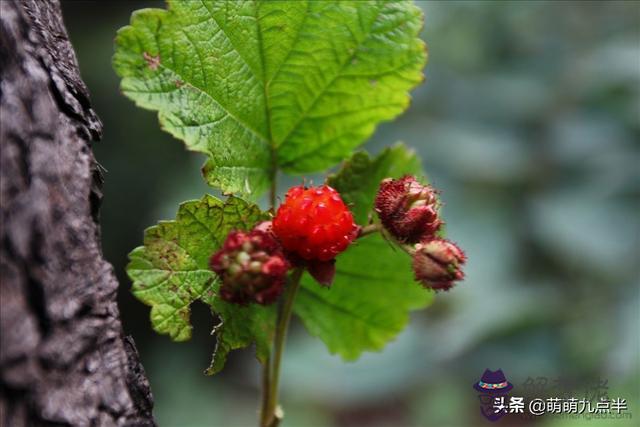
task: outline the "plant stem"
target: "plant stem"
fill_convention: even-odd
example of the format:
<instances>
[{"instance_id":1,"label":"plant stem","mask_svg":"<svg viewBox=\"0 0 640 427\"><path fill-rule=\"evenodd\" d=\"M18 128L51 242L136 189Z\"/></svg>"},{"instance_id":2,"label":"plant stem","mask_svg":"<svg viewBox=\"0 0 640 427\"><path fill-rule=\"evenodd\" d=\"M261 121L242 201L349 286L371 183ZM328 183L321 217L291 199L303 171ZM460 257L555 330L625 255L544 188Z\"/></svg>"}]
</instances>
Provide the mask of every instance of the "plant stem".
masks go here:
<instances>
[{"instance_id":1,"label":"plant stem","mask_svg":"<svg viewBox=\"0 0 640 427\"><path fill-rule=\"evenodd\" d=\"M275 333L273 353L273 360L268 391L265 393L267 401L261 417L261 423L262 427L277 427L281 419L281 414L278 414L278 391L281 361L285 342L292 311L294 300L300 285L300 281L304 270L300 268L295 269L290 277L290 282L285 292L284 300L280 308L277 326Z\"/></svg>"},{"instance_id":2,"label":"plant stem","mask_svg":"<svg viewBox=\"0 0 640 427\"><path fill-rule=\"evenodd\" d=\"M265 361L262 370L262 398L261 411L260 426L267 426L269 411L268 409L270 400L271 392L272 366L271 351ZM277 191L277 183L276 181L277 173L274 168L274 172L271 177L270 193L269 202L271 211L275 214L275 210Z\"/></svg>"},{"instance_id":3,"label":"plant stem","mask_svg":"<svg viewBox=\"0 0 640 427\"><path fill-rule=\"evenodd\" d=\"M270 196L269 198L270 208L274 215L275 214L275 210L277 195L277 172L274 172L271 177Z\"/></svg>"},{"instance_id":4,"label":"plant stem","mask_svg":"<svg viewBox=\"0 0 640 427\"><path fill-rule=\"evenodd\" d=\"M400 242L392 236L387 233L384 229L381 224L377 224L373 223L361 228L357 238L361 238L374 233L380 232L384 238L393 242L398 247L405 252L411 256L415 253L415 245L411 245Z\"/></svg>"},{"instance_id":5,"label":"plant stem","mask_svg":"<svg viewBox=\"0 0 640 427\"><path fill-rule=\"evenodd\" d=\"M269 354L266 359L262 368L262 395L260 425L263 426L267 426L267 419L268 408L270 397L271 365L271 355Z\"/></svg>"},{"instance_id":6,"label":"plant stem","mask_svg":"<svg viewBox=\"0 0 640 427\"><path fill-rule=\"evenodd\" d=\"M382 228L381 224L377 224L373 223L375 224L370 224L361 228L359 234L358 233L358 238L381 231L383 229Z\"/></svg>"}]
</instances>

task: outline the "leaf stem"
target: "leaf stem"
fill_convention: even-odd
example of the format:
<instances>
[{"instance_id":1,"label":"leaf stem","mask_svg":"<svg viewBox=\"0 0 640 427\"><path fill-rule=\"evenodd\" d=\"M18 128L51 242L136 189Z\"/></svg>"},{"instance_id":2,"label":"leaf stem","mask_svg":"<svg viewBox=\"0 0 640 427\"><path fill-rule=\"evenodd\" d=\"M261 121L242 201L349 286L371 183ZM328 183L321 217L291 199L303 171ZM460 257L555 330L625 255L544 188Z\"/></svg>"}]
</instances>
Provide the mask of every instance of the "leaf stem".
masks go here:
<instances>
[{"instance_id":1,"label":"leaf stem","mask_svg":"<svg viewBox=\"0 0 640 427\"><path fill-rule=\"evenodd\" d=\"M382 224L377 223L373 223L368 225L361 228L358 234L357 238L361 238L374 233L380 232L384 238L393 243L403 251L411 256L413 256L415 252L415 245L407 244L401 242L392 236L383 228Z\"/></svg>"},{"instance_id":2,"label":"leaf stem","mask_svg":"<svg viewBox=\"0 0 640 427\"><path fill-rule=\"evenodd\" d=\"M261 417L261 427L277 427L281 420L282 416L281 410L278 405L278 391L281 362L293 306L294 300L300 285L300 281L303 273L303 268L296 268L290 276L290 282L285 292L284 300L280 308L275 334L273 354L273 360L268 391L265 393L267 401Z\"/></svg>"},{"instance_id":3,"label":"leaf stem","mask_svg":"<svg viewBox=\"0 0 640 427\"><path fill-rule=\"evenodd\" d=\"M276 203L277 195L277 171L272 174L271 181L270 192L270 196L269 201L271 211L275 214Z\"/></svg>"},{"instance_id":4,"label":"leaf stem","mask_svg":"<svg viewBox=\"0 0 640 427\"><path fill-rule=\"evenodd\" d=\"M272 365L271 351L265 361L262 370L261 387L262 385L262 398L261 411L260 426L268 426L269 408L271 397ZM275 167L271 177L271 179L269 203L271 212L275 214L275 210L277 191L277 181L276 183L277 174Z\"/></svg>"},{"instance_id":5,"label":"leaf stem","mask_svg":"<svg viewBox=\"0 0 640 427\"><path fill-rule=\"evenodd\" d=\"M382 230L382 228L381 224L379 224L373 223L368 225L361 228L359 234L358 233L358 238L362 237L378 232Z\"/></svg>"},{"instance_id":6,"label":"leaf stem","mask_svg":"<svg viewBox=\"0 0 640 427\"><path fill-rule=\"evenodd\" d=\"M267 417L267 409L269 404L270 396L271 368L271 355L269 354L266 359L262 368L262 396L261 411L260 426L266 426L267 424L266 415Z\"/></svg>"}]
</instances>

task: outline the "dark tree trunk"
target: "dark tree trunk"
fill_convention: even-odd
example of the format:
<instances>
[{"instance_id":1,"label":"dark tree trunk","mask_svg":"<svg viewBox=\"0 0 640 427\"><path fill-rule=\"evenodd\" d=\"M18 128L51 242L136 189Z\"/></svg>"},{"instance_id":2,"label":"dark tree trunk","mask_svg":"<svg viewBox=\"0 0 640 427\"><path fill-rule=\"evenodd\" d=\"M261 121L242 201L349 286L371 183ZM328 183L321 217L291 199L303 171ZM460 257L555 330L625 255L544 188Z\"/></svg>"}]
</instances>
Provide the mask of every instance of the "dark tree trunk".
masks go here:
<instances>
[{"instance_id":1,"label":"dark tree trunk","mask_svg":"<svg viewBox=\"0 0 640 427\"><path fill-rule=\"evenodd\" d=\"M10 427L48 425L67 426L153 425L151 392L132 340L123 336L116 300L117 283L111 267L102 257L98 221L102 177L89 144L101 136L101 124L90 106L87 90L79 75L74 52L68 40L57 1L4 1L0 2L0 125L0 425Z\"/></svg>"}]
</instances>

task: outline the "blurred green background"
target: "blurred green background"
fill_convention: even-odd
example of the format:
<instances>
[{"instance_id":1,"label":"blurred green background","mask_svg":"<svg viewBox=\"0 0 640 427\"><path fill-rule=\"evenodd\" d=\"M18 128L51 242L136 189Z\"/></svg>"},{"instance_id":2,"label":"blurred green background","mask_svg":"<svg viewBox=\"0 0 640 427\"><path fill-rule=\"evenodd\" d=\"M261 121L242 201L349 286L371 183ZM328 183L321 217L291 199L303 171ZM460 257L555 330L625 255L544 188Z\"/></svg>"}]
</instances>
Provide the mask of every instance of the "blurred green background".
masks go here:
<instances>
[{"instance_id":1,"label":"blurred green background","mask_svg":"<svg viewBox=\"0 0 640 427\"><path fill-rule=\"evenodd\" d=\"M381 353L369 353L353 364L329 355L322 342L310 338L299 322L293 325L284 362L282 402L286 413L284 426L403 427L490 425L479 413L479 400L472 386L486 368L503 369L518 395L554 394L553 383L570 384L571 394L579 398L597 382L609 397L627 398L632 419L585 421L546 416L531 420L504 418L501 425L604 426L640 425L640 380L640 4L632 2L419 2L426 15L423 37L430 49L426 83L413 92L413 105L399 120L381 125L365 148L373 152L400 139L419 150L430 180L442 190L449 236L467 250L467 279L449 294L440 294L430 308L413 316L410 327ZM203 375L215 343L209 332L213 321L206 307L193 307L194 339L180 345L151 331L147 308L132 297L124 270L128 252L141 243L143 229L159 220L174 218L178 203L209 191L198 172L204 157L186 151L181 143L159 130L156 113L140 110L122 95L110 63L116 29L127 24L132 11L162 2L63 1L65 20L96 110L106 126L103 140L94 145L97 160L107 169L102 219L104 252L121 282L119 302L126 333L134 336L155 395L155 414L160 426L256 426L259 369L250 350L233 353L225 371L214 378ZM530 385L542 386L546 377L547 390L538 391Z\"/></svg>"}]
</instances>

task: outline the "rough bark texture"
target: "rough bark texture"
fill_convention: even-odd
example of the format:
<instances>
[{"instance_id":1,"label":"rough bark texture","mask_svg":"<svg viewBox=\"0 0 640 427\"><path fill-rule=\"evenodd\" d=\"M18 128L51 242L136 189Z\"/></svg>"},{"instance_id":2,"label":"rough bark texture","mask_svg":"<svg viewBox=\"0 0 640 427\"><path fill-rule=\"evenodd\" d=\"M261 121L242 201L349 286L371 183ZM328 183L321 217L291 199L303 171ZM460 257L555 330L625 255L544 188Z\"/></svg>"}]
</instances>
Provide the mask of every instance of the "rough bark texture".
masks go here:
<instances>
[{"instance_id":1,"label":"rough bark texture","mask_svg":"<svg viewBox=\"0 0 640 427\"><path fill-rule=\"evenodd\" d=\"M97 220L101 195L101 174L90 147L101 135L101 124L90 106L87 90L79 75L75 55L66 34L58 1L0 1L1 130L0 159L0 425L13 427L47 425L66 426L153 425L152 400L147 381L132 340L123 336L116 300L117 283L111 266L102 258Z\"/></svg>"}]
</instances>

